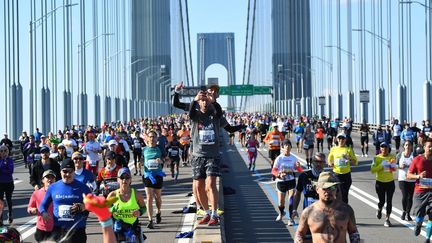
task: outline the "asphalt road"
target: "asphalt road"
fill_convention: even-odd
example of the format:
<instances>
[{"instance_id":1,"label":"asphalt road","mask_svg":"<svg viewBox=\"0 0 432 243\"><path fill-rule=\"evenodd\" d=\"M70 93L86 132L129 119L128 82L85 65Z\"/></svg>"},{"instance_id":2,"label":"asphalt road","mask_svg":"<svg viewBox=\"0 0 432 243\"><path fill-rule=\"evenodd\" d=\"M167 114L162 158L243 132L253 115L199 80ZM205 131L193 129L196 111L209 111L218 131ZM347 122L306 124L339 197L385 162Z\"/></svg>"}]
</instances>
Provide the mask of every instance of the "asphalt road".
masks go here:
<instances>
[{"instance_id":1,"label":"asphalt road","mask_svg":"<svg viewBox=\"0 0 432 243\"><path fill-rule=\"evenodd\" d=\"M293 242L293 238L297 226L288 226L287 216L283 221L274 222L278 214L277 201L277 194L275 188L275 183L271 181L270 167L268 157L268 152L266 147L259 149L257 162L256 173L249 172L247 166L247 157L246 150L236 141L234 146L225 145L225 157L230 167L229 171L223 175L223 185L233 188L237 193L225 196L225 230L227 242ZM375 175L370 173L370 166L374 153L374 147L370 143L369 157L360 157L361 153L358 134L353 134L354 150L359 160L359 166L352 168L352 176L353 182L349 197L349 204L354 208L358 228L363 242L425 242L425 229L423 228L421 236L415 237L413 233L413 222L402 221L400 217L402 209L401 200L401 193L397 183L397 173L395 173L396 190L393 199L393 212L391 216L392 228L383 227L384 219L379 220L375 217L378 199L375 190ZM304 153L297 154L295 147L292 151L304 165ZM323 153L328 154L325 143ZM299 205L300 214L303 206ZM294 143L294 136L290 138Z\"/></svg>"}]
</instances>

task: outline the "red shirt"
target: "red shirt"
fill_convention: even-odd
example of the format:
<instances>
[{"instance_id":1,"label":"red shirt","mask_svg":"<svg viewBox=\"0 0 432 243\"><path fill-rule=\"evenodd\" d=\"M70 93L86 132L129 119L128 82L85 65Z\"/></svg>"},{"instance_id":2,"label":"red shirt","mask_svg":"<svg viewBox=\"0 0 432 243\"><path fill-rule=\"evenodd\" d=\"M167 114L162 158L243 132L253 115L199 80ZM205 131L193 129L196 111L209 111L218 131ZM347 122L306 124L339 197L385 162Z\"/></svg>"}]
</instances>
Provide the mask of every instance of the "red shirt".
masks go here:
<instances>
[{"instance_id":1,"label":"red shirt","mask_svg":"<svg viewBox=\"0 0 432 243\"><path fill-rule=\"evenodd\" d=\"M39 211L39 207L46 193L46 188L42 188L38 190L33 192L30 199L28 206L28 213L30 210L30 208L37 208L37 218L36 227L41 230L45 231L50 232L52 231L54 226L53 215L53 204L51 203L48 209L48 211L51 216L51 217L48 221L44 221Z\"/></svg>"},{"instance_id":2,"label":"red shirt","mask_svg":"<svg viewBox=\"0 0 432 243\"><path fill-rule=\"evenodd\" d=\"M117 174L121 167L117 165L116 166L112 171L111 171L105 168L104 166L99 172L97 178L97 182L101 182L104 179L117 178Z\"/></svg>"},{"instance_id":3,"label":"red shirt","mask_svg":"<svg viewBox=\"0 0 432 243\"><path fill-rule=\"evenodd\" d=\"M426 160L426 159L423 155L419 155L414 158L409 167L408 172L415 174L419 174L424 171L426 171L426 177L424 178L428 178L432 180L432 160ZM416 180L415 188L415 192L418 193L432 191L432 188L424 188L420 187L420 180Z\"/></svg>"}]
</instances>

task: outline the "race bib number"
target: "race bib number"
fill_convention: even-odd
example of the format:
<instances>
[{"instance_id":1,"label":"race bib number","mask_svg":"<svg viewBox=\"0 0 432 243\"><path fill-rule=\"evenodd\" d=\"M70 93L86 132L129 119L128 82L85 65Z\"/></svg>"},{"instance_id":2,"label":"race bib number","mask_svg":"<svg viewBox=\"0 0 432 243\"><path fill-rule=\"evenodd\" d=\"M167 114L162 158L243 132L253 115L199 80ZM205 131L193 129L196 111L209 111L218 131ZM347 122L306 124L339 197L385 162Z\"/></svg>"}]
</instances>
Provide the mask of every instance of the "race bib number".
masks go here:
<instances>
[{"instance_id":1,"label":"race bib number","mask_svg":"<svg viewBox=\"0 0 432 243\"><path fill-rule=\"evenodd\" d=\"M96 166L98 161L96 160L89 160L89 165L93 167Z\"/></svg>"},{"instance_id":2,"label":"race bib number","mask_svg":"<svg viewBox=\"0 0 432 243\"><path fill-rule=\"evenodd\" d=\"M70 205L59 205L58 208L58 221L72 221L74 220L72 214L71 216L70 210L72 206Z\"/></svg>"},{"instance_id":3,"label":"race bib number","mask_svg":"<svg viewBox=\"0 0 432 243\"><path fill-rule=\"evenodd\" d=\"M200 130L199 133L199 143L203 145L211 145L215 144L215 132L212 130Z\"/></svg>"},{"instance_id":4,"label":"race bib number","mask_svg":"<svg viewBox=\"0 0 432 243\"><path fill-rule=\"evenodd\" d=\"M139 142L135 142L134 145L135 150L136 149L140 149L141 148L141 144Z\"/></svg>"},{"instance_id":5,"label":"race bib number","mask_svg":"<svg viewBox=\"0 0 432 243\"><path fill-rule=\"evenodd\" d=\"M382 161L381 165L382 165L384 173L385 172L391 172L395 170L396 166L394 163L390 163L389 161L383 160L385 161Z\"/></svg>"},{"instance_id":6,"label":"race bib number","mask_svg":"<svg viewBox=\"0 0 432 243\"><path fill-rule=\"evenodd\" d=\"M378 140L380 143L384 141L384 136L380 136L379 135Z\"/></svg>"},{"instance_id":7,"label":"race bib number","mask_svg":"<svg viewBox=\"0 0 432 243\"><path fill-rule=\"evenodd\" d=\"M303 144L303 149L308 150L310 146L309 144Z\"/></svg>"},{"instance_id":8,"label":"race bib number","mask_svg":"<svg viewBox=\"0 0 432 243\"><path fill-rule=\"evenodd\" d=\"M432 178L420 178L419 181L419 186L422 188L428 189L432 189Z\"/></svg>"},{"instance_id":9,"label":"race bib number","mask_svg":"<svg viewBox=\"0 0 432 243\"><path fill-rule=\"evenodd\" d=\"M181 136L181 140L184 142L187 142L188 138L187 136L183 136L182 138Z\"/></svg>"},{"instance_id":10,"label":"race bib number","mask_svg":"<svg viewBox=\"0 0 432 243\"><path fill-rule=\"evenodd\" d=\"M248 150L249 152L254 153L256 152L256 148L254 147L249 147Z\"/></svg>"},{"instance_id":11,"label":"race bib number","mask_svg":"<svg viewBox=\"0 0 432 243\"><path fill-rule=\"evenodd\" d=\"M279 140L271 140L270 143L270 145L274 146L278 146L280 142Z\"/></svg>"},{"instance_id":12,"label":"race bib number","mask_svg":"<svg viewBox=\"0 0 432 243\"><path fill-rule=\"evenodd\" d=\"M155 159L151 159L147 161L147 168L150 170L155 170L159 168L159 164Z\"/></svg>"},{"instance_id":13,"label":"race bib number","mask_svg":"<svg viewBox=\"0 0 432 243\"><path fill-rule=\"evenodd\" d=\"M335 162L336 167L343 168L347 167L347 160L344 158L340 158L336 160L336 164Z\"/></svg>"},{"instance_id":14,"label":"race bib number","mask_svg":"<svg viewBox=\"0 0 432 243\"><path fill-rule=\"evenodd\" d=\"M178 150L171 149L170 154L173 158L174 157L178 155Z\"/></svg>"}]
</instances>

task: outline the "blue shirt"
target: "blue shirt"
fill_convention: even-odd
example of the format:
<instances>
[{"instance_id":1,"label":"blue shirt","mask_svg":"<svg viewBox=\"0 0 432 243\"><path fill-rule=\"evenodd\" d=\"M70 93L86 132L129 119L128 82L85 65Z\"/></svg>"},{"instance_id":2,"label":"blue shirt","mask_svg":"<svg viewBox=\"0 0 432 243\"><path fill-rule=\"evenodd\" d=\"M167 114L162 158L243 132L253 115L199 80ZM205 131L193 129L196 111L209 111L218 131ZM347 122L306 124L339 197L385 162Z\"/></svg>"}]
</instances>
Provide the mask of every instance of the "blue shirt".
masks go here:
<instances>
[{"instance_id":1,"label":"blue shirt","mask_svg":"<svg viewBox=\"0 0 432 243\"><path fill-rule=\"evenodd\" d=\"M75 180L77 180L84 184L91 183L93 183L95 180L95 178L92 172L88 171L90 170L83 169L82 173L79 175L75 173Z\"/></svg>"},{"instance_id":2,"label":"blue shirt","mask_svg":"<svg viewBox=\"0 0 432 243\"><path fill-rule=\"evenodd\" d=\"M51 203L53 203L54 215L54 225L58 227L65 228L71 228L77 222L76 228L82 228L86 227L86 213L76 213L71 215L69 211L70 207L75 203L83 203L83 193L86 194L90 193L90 189L84 184L76 180L69 184L65 184L61 179L51 185L47 190L46 194L39 208L41 214L48 211L48 208Z\"/></svg>"}]
</instances>

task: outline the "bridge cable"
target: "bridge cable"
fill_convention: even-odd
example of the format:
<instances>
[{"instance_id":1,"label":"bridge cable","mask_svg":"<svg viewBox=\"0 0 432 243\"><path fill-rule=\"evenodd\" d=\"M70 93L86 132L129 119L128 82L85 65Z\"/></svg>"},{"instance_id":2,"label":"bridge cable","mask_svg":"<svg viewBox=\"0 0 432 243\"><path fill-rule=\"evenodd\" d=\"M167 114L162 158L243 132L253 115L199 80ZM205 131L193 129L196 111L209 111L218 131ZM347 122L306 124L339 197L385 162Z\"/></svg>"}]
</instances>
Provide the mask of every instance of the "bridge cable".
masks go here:
<instances>
[{"instance_id":1,"label":"bridge cable","mask_svg":"<svg viewBox=\"0 0 432 243\"><path fill-rule=\"evenodd\" d=\"M252 61L253 50L254 32L255 26L256 8L256 0L254 0L254 5L252 21L251 39L249 58L249 62L247 84L250 84L250 76ZM246 107L246 102L248 97L246 95L244 104Z\"/></svg>"},{"instance_id":2,"label":"bridge cable","mask_svg":"<svg viewBox=\"0 0 432 243\"><path fill-rule=\"evenodd\" d=\"M189 52L189 64L191 76L191 80L192 86L196 86L194 84L194 75L193 71L192 56L191 49L190 32L189 18L188 9L188 0L185 0L186 17L187 27L188 40Z\"/></svg>"},{"instance_id":3,"label":"bridge cable","mask_svg":"<svg viewBox=\"0 0 432 243\"><path fill-rule=\"evenodd\" d=\"M185 65L186 75L186 83L188 87L189 85L189 80L188 65L186 51L186 47L184 31L183 13L182 6L182 0L179 0L179 7L181 22L182 41L183 45L183 52Z\"/></svg>"},{"instance_id":4,"label":"bridge cable","mask_svg":"<svg viewBox=\"0 0 432 243\"><path fill-rule=\"evenodd\" d=\"M246 84L245 83L246 64L247 60L247 56L248 40L249 28L250 10L250 2L251 2L250 0L248 1L247 14L247 21L246 34L245 51L244 58L243 75L242 85ZM243 102L243 96L241 96L241 100L240 107L241 109Z\"/></svg>"}]
</instances>

